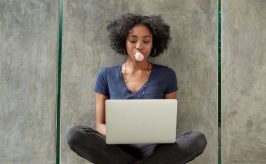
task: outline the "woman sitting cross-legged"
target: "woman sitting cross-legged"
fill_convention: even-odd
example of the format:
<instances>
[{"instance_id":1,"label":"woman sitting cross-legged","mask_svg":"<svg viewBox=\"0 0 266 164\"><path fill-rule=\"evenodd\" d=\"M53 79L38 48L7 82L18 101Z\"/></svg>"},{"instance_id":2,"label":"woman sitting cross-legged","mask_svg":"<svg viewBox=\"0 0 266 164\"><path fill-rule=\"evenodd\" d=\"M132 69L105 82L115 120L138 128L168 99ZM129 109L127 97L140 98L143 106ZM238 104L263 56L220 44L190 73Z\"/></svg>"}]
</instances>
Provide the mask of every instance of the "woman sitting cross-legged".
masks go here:
<instances>
[{"instance_id":1,"label":"woman sitting cross-legged","mask_svg":"<svg viewBox=\"0 0 266 164\"><path fill-rule=\"evenodd\" d=\"M108 145L105 141L106 130L105 119L105 100L110 99L176 99L177 81L175 72L170 68L166 66L156 64L149 62L149 57L155 57L163 53L167 48L168 43L170 39L170 27L164 22L160 16L146 16L135 14L125 14L119 18L115 19L108 24L107 28L111 42L111 46L118 54L127 55L127 59L123 64L110 67L102 68L98 74L95 87L96 97L96 130L86 126L76 126L70 129L67 135L67 140L71 149L79 155L91 162L98 164L122 164L131 163L154 164L183 164L192 160L202 154L207 144L206 136L200 132L192 131L177 135L176 142L172 144L126 144Z\"/></svg>"}]
</instances>

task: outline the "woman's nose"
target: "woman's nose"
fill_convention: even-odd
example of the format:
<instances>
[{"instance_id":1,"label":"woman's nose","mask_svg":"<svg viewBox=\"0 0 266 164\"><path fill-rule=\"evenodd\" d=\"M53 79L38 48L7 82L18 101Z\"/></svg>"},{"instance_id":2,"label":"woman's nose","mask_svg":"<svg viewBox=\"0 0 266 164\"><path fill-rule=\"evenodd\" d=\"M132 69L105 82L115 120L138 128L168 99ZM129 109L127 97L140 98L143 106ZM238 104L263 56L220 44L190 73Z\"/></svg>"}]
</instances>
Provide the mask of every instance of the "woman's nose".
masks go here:
<instances>
[{"instance_id":1,"label":"woman's nose","mask_svg":"<svg viewBox=\"0 0 266 164\"><path fill-rule=\"evenodd\" d=\"M136 47L136 49L140 50L144 47L143 46L141 42L137 42Z\"/></svg>"}]
</instances>

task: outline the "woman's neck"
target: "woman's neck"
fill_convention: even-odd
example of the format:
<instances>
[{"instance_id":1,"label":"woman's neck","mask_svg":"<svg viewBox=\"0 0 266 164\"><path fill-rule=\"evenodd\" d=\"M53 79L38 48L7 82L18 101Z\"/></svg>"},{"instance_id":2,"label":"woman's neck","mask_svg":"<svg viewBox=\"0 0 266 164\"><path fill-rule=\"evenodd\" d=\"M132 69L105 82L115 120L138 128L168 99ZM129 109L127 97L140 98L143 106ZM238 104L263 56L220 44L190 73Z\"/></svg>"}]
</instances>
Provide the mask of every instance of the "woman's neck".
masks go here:
<instances>
[{"instance_id":1,"label":"woman's neck","mask_svg":"<svg viewBox=\"0 0 266 164\"><path fill-rule=\"evenodd\" d=\"M133 61L129 59L124 63L126 64L124 64L127 68L128 69L132 71L144 70L148 70L151 69L151 65L148 60L145 60L140 62L136 61Z\"/></svg>"}]
</instances>

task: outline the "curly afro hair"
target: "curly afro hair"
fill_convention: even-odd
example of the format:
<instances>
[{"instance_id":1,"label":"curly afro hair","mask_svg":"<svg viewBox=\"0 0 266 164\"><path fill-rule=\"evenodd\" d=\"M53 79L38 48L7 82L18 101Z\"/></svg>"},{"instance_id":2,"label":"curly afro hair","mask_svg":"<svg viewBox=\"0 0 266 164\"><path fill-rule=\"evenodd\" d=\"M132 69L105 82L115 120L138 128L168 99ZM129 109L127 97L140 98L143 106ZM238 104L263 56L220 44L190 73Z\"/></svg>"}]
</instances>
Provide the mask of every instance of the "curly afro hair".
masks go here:
<instances>
[{"instance_id":1,"label":"curly afro hair","mask_svg":"<svg viewBox=\"0 0 266 164\"><path fill-rule=\"evenodd\" d=\"M159 56L161 54L167 49L168 44L170 40L170 26L166 24L160 16L153 15L149 16L137 15L139 14L126 13L128 14L123 15L119 18L112 21L107 25L107 30L109 33L110 44L111 48L117 52L117 53L125 55L124 53L126 49L126 40L129 33L130 29L132 29L135 25L142 24L148 27L148 28L151 32L153 36L153 48L150 56L153 57ZM156 51L154 53L154 49L155 47Z\"/></svg>"}]
</instances>

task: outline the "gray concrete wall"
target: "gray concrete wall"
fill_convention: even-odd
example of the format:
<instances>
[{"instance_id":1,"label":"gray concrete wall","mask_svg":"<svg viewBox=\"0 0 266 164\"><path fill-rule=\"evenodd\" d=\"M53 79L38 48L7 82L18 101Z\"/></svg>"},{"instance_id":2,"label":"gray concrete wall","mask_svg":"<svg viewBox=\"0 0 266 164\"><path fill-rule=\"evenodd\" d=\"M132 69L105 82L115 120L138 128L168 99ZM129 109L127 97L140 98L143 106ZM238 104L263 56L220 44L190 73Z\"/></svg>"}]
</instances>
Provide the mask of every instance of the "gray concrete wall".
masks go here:
<instances>
[{"instance_id":1,"label":"gray concrete wall","mask_svg":"<svg viewBox=\"0 0 266 164\"><path fill-rule=\"evenodd\" d=\"M58 2L50 0L0 0L0 92L0 164L55 164L55 126L56 98L57 42L58 18Z\"/></svg>"},{"instance_id":2,"label":"gray concrete wall","mask_svg":"<svg viewBox=\"0 0 266 164\"><path fill-rule=\"evenodd\" d=\"M64 6L63 41L63 57L61 111L61 164L88 163L88 162L75 154L68 148L65 135L71 126L78 125L87 125L95 128L95 94L93 90L95 83L96 74L101 67L109 66L122 63L126 58L114 53L109 46L106 29L106 21L114 18L128 12L139 12L143 14L161 14L167 23L171 26L173 38L168 50L164 55L152 61L153 62L166 65L174 69L178 77L179 89L177 97L179 101L178 132L193 130L198 130L206 134L208 141L208 145L204 154L191 163L196 164L212 164L217 163L217 55L217 2L214 0L186 0L174 1L170 0L130 1L104 1L64 0Z\"/></svg>"},{"instance_id":3,"label":"gray concrete wall","mask_svg":"<svg viewBox=\"0 0 266 164\"><path fill-rule=\"evenodd\" d=\"M266 9L266 0L223 0L222 21L222 106L222 164L266 164L266 114L266 103L265 99L266 95L266 45Z\"/></svg>"}]
</instances>

